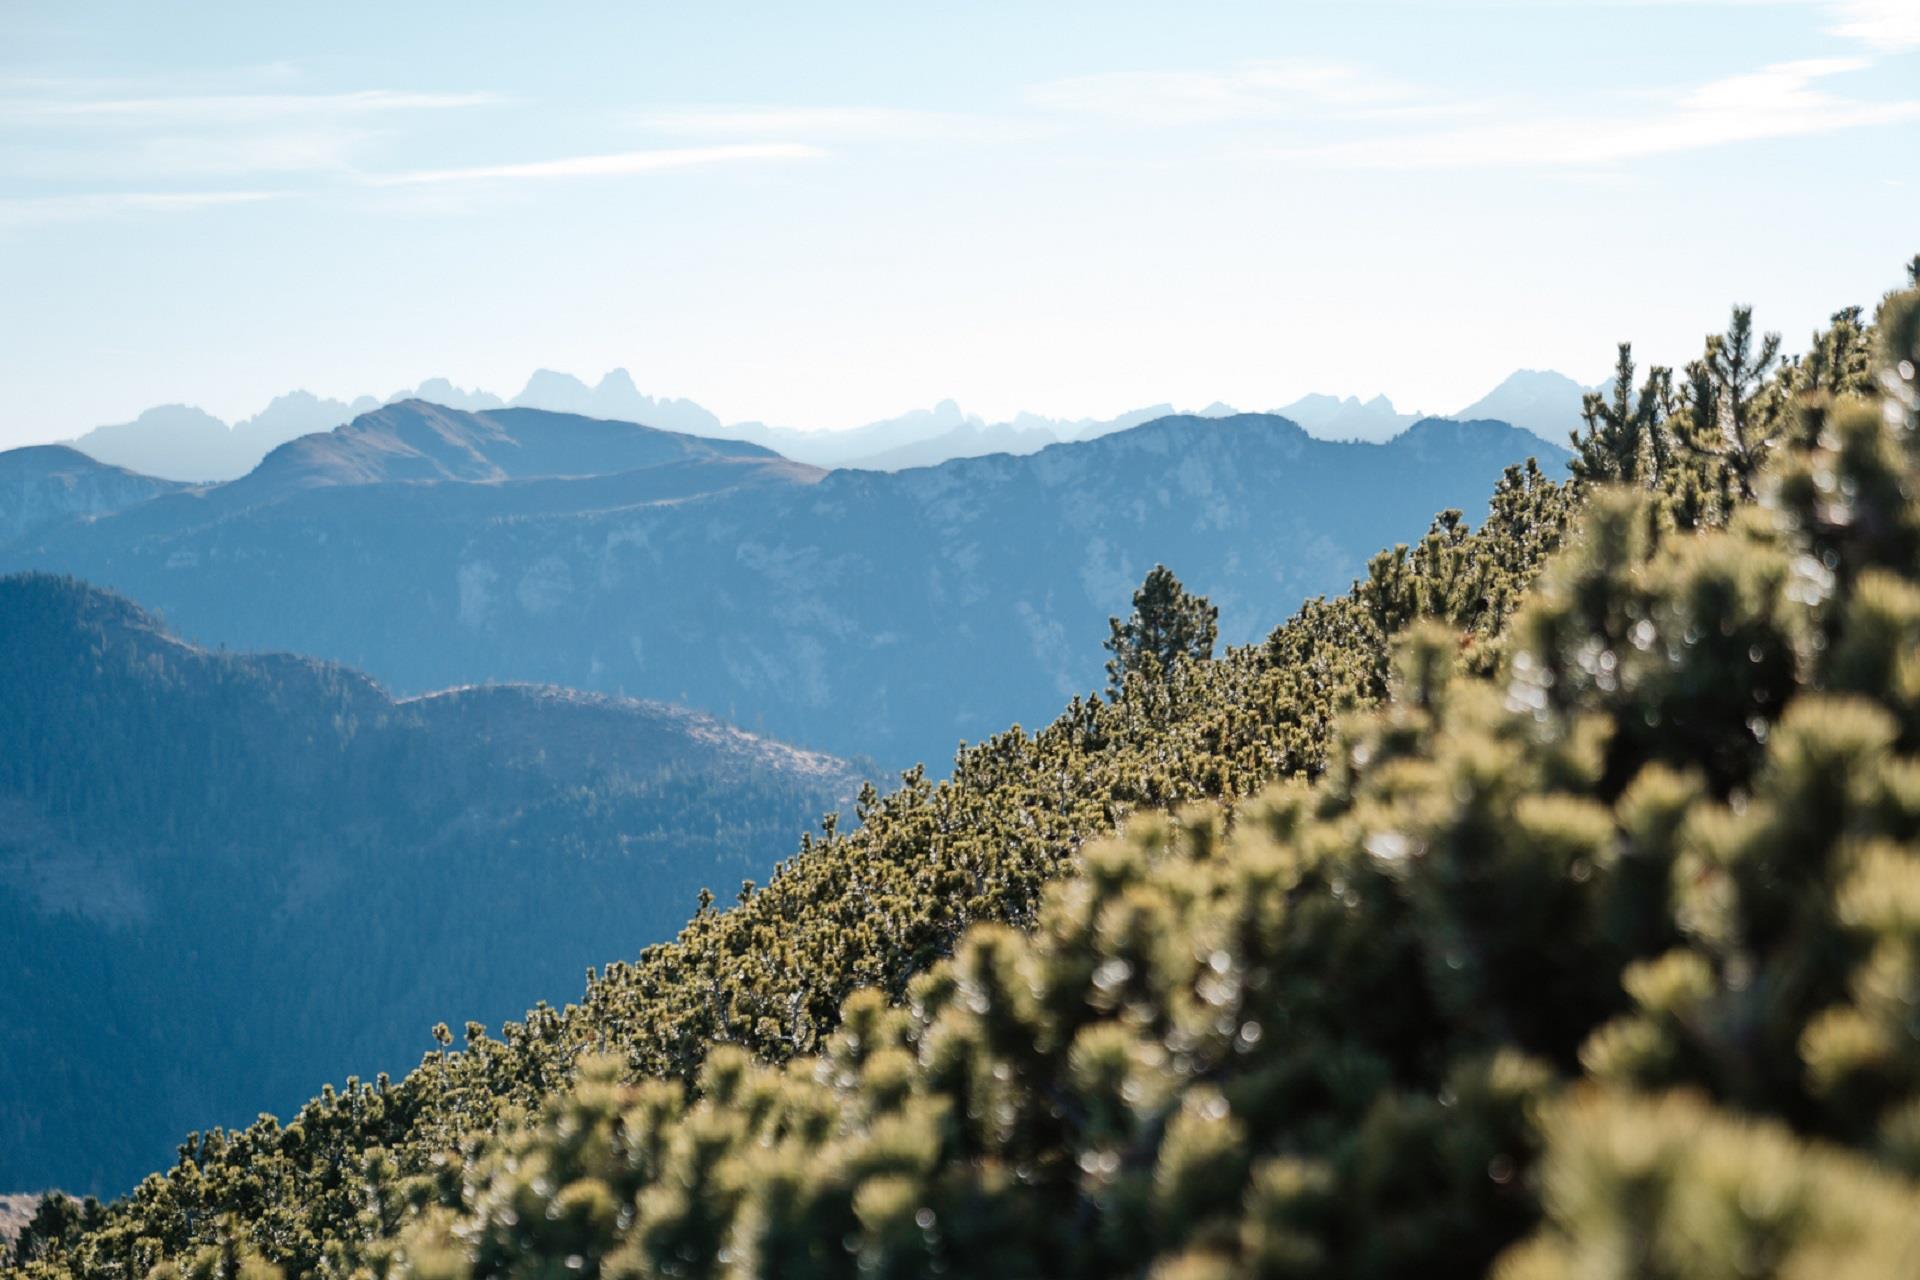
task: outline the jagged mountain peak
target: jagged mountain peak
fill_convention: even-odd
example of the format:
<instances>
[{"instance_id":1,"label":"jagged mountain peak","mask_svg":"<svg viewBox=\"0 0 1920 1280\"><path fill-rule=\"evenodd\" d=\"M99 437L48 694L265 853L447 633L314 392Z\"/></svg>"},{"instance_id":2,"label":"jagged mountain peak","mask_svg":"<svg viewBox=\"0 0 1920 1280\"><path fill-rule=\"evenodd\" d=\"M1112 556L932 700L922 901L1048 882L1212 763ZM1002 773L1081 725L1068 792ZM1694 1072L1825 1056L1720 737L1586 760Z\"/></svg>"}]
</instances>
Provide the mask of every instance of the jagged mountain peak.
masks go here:
<instances>
[{"instance_id":1,"label":"jagged mountain peak","mask_svg":"<svg viewBox=\"0 0 1920 1280\"><path fill-rule=\"evenodd\" d=\"M504 407L505 403L498 395L477 388L470 390L459 387L443 376L422 381L414 390L397 392L388 398L388 402L412 399L419 399L457 409L480 411Z\"/></svg>"}]
</instances>

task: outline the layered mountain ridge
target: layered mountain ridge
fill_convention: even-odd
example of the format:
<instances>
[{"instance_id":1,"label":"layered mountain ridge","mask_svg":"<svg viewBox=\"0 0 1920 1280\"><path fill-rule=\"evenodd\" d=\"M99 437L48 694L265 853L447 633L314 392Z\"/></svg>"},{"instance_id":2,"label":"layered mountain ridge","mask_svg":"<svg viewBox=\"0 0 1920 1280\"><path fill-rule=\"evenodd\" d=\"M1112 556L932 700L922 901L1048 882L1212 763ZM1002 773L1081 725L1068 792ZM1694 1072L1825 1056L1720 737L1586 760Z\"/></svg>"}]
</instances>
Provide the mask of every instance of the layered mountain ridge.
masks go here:
<instances>
[{"instance_id":1,"label":"layered mountain ridge","mask_svg":"<svg viewBox=\"0 0 1920 1280\"><path fill-rule=\"evenodd\" d=\"M674 462L737 459L785 462L769 449L748 443L707 439L628 423L527 408L467 412L409 399L368 413L332 431L306 435L277 448L240 482L248 492L341 485L452 480L476 482L605 476Z\"/></svg>"},{"instance_id":2,"label":"layered mountain ridge","mask_svg":"<svg viewBox=\"0 0 1920 1280\"><path fill-rule=\"evenodd\" d=\"M151 475L192 483L238 479L277 446L310 433L326 431L386 405L418 400L472 412L519 407L636 423L702 437L748 441L815 466L895 470L999 452L1030 453L1054 443L1088 439L1180 413L1170 402L1147 406L1107 418L1061 418L1023 412L998 422L964 411L953 399L883 420L844 429L807 430L752 421L729 423L690 399L645 395L625 368L615 368L591 385L572 374L536 369L521 392L509 400L483 390L462 388L436 377L382 399L363 395L349 402L296 391L277 397L261 412L231 426L199 409L174 404L148 410L132 422L96 428L70 443L95 458ZM1582 386L1557 374L1522 371L1452 417L1458 420L1496 419L1523 426L1557 445L1579 424ZM1310 394L1269 412L1296 421L1317 437L1333 440L1385 441L1428 415L1400 411L1383 395L1369 399ZM1194 416L1227 417L1239 410L1219 402L1194 412Z\"/></svg>"},{"instance_id":3,"label":"layered mountain ridge","mask_svg":"<svg viewBox=\"0 0 1920 1280\"><path fill-rule=\"evenodd\" d=\"M403 693L492 680L525 680L681 702L821 749L900 765L948 760L955 743L1037 715L1101 684L1104 626L1155 562L1168 562L1221 606L1225 639L1242 643L1310 596L1344 589L1382 542L1417 538L1440 508L1476 510L1503 468L1535 455L1557 465L1558 450L1506 424L1423 421L1386 444L1324 442L1278 416L1173 417L1024 456L994 455L894 473L806 468L756 447L531 410L464 412L408 401L287 446L240 482L161 497L111 516L41 528L0 548L0 567L69 572L140 599L200 643L304 652L356 665Z\"/></svg>"}]
</instances>

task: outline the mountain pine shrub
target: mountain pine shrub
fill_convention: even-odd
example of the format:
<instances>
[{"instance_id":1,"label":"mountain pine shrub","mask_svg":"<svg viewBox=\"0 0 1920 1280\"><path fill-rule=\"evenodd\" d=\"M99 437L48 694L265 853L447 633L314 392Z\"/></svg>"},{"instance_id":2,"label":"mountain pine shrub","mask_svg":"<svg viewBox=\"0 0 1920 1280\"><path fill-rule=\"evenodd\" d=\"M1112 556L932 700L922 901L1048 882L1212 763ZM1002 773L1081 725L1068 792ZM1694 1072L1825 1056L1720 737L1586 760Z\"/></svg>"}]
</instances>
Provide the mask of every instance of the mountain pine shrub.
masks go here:
<instances>
[{"instance_id":1,"label":"mountain pine shrub","mask_svg":"<svg viewBox=\"0 0 1920 1280\"><path fill-rule=\"evenodd\" d=\"M290 1122L196 1137L129 1198L22 1240L24 1275L662 1276L1402 1276L1882 1276L1920 1269L1913 1214L1920 1185L1920 822L1920 293L1885 302L1858 377L1789 363L1760 388L1732 373L1716 393L1741 426L1715 444L1684 405L1653 415L1675 434L1616 488L1510 472L1480 530L1444 514L1421 545L1381 555L1349 596L1311 603L1265 643L1078 703L1036 736L1014 731L961 753L952 780L863 796L856 831L829 830L727 911L704 907L680 938L591 979L585 1001L432 1055L407 1079L326 1092Z\"/></svg>"}]
</instances>

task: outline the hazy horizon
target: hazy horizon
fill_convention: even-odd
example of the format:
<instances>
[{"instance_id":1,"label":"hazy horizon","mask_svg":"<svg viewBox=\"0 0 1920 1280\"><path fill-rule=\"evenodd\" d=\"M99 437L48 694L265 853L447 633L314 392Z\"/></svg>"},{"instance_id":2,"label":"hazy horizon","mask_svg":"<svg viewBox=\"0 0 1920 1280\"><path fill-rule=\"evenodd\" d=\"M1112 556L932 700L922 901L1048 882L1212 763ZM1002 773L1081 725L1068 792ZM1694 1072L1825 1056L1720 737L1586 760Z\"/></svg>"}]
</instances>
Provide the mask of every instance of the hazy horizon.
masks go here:
<instances>
[{"instance_id":1,"label":"hazy horizon","mask_svg":"<svg viewBox=\"0 0 1920 1280\"><path fill-rule=\"evenodd\" d=\"M1210 416L1218 410L1246 414L1277 414L1310 397L1324 396L1345 404L1370 407L1377 397L1386 399L1395 413L1420 417L1452 418L1512 379L1529 375L1564 376L1590 387L1599 381L1554 370L1516 369L1465 403L1435 407L1402 404L1381 392L1308 390L1283 403L1229 405L1217 400L1202 404L1177 403L1164 399L1130 406L1106 415L1082 414L1039 415L1027 410L991 417L978 412L960 397L943 396L904 406L873 420L808 426L716 414L725 427L761 426L776 431L794 430L817 434L847 432L921 416L984 427L1019 426L1023 419L1065 425L1105 421L1148 410L1165 409L1169 414ZM91 428L125 426L154 411L186 410L210 415L232 428L269 413L279 403L304 396L344 404L354 416L411 398L436 402L431 383L453 381L429 376L387 392L328 395L304 386L292 387L232 417L224 417L191 400L149 404L123 421L91 424ZM439 400L456 409L471 408L460 400L489 395L501 402L496 408L542 407L537 398L523 399L540 375L559 375L592 392L606 380L631 370L618 366L595 374L541 367L518 379L451 387L461 395ZM636 384L634 391L657 400L671 399ZM28 443L68 443L85 432L66 436ZM713 407L685 398L704 410Z\"/></svg>"},{"instance_id":2,"label":"hazy horizon","mask_svg":"<svg viewBox=\"0 0 1920 1280\"><path fill-rule=\"evenodd\" d=\"M1195 5L1175 23L1103 7L983 5L929 16L867 6L659 15L606 7L563 29L530 15L350 7L309 14L215 5L182 15L9 8L10 44L0 56L0 253L6 290L0 447L62 439L174 402L235 422L296 387L346 401L439 377L508 397L538 367L584 377L625 366L646 395L690 398L724 419L819 429L859 425L950 398L984 419L1109 417L1149 404L1279 406L1309 392L1389 397L1401 410L1452 413L1520 367L1595 379L1622 338L1653 360L1684 360L1739 301L1797 350L1838 299L1871 305L1915 249L1912 180L1883 178L1885 154L1920 150L1920 8L1896 0L1349 3Z\"/></svg>"}]
</instances>

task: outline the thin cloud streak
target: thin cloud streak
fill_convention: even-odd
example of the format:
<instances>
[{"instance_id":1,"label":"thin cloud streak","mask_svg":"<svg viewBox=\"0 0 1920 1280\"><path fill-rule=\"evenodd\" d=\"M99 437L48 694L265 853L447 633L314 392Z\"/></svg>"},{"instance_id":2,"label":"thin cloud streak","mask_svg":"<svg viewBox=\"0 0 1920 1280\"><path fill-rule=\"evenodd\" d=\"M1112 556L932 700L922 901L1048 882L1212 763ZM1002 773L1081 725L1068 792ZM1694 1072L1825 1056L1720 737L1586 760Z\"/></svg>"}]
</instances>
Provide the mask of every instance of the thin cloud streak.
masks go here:
<instances>
[{"instance_id":1,"label":"thin cloud streak","mask_svg":"<svg viewBox=\"0 0 1920 1280\"><path fill-rule=\"evenodd\" d=\"M1825 29L1828 34L1859 41L1879 49L1895 52L1920 48L1920 5L1913 0L1564 0L1568 8L1601 2L1622 7L1644 8L1713 6L1730 8L1781 7L1816 8L1824 12L1830 24ZM1540 0L1506 0L1514 7L1535 4Z\"/></svg>"},{"instance_id":2,"label":"thin cloud streak","mask_svg":"<svg viewBox=\"0 0 1920 1280\"><path fill-rule=\"evenodd\" d=\"M117 192L0 199L0 228L71 221L130 213L153 212L182 212L211 208L259 203L279 198L279 193L251 191L211 191L207 192Z\"/></svg>"},{"instance_id":3,"label":"thin cloud streak","mask_svg":"<svg viewBox=\"0 0 1920 1280\"><path fill-rule=\"evenodd\" d=\"M1895 52L1920 48L1920 0L1836 0L1828 7L1838 22L1829 30L1834 34L1857 40L1877 48Z\"/></svg>"},{"instance_id":4,"label":"thin cloud streak","mask_svg":"<svg viewBox=\"0 0 1920 1280\"><path fill-rule=\"evenodd\" d=\"M505 99L487 92L437 93L367 90L332 94L228 94L172 96L15 99L0 101L0 123L147 126L159 127L186 123L229 124L300 118L340 119L395 112L440 111L498 104Z\"/></svg>"},{"instance_id":5,"label":"thin cloud streak","mask_svg":"<svg viewBox=\"0 0 1920 1280\"><path fill-rule=\"evenodd\" d=\"M0 136L27 142L16 153L24 159L10 176L48 183L172 185L185 176L204 175L211 181L231 181L230 175L345 173L355 168L355 157L372 139L392 135L401 120L415 128L426 116L442 116L507 101L490 92L437 93L377 89L329 93L248 92L157 93L152 86L105 82L48 82L44 92L22 93L28 81L0 81Z\"/></svg>"},{"instance_id":6,"label":"thin cloud streak","mask_svg":"<svg viewBox=\"0 0 1920 1280\"><path fill-rule=\"evenodd\" d=\"M1816 82L1870 65L1860 59L1825 59L1775 64L1756 72L1710 82L1673 99L1668 109L1636 116L1574 115L1542 118L1521 123L1375 137L1324 145L1271 149L1267 155L1288 161L1358 169L1429 169L1531 167L1573 169L1613 166L1633 160L1756 141L1807 136L1920 119L1920 100L1870 102L1837 96L1818 89Z\"/></svg>"},{"instance_id":7,"label":"thin cloud streak","mask_svg":"<svg viewBox=\"0 0 1920 1280\"><path fill-rule=\"evenodd\" d=\"M367 181L374 185L396 186L488 181L522 182L637 175L694 166L759 161L784 161L822 158L829 153L816 146L790 142L644 150L533 162L418 171L388 175L369 175Z\"/></svg>"},{"instance_id":8,"label":"thin cloud streak","mask_svg":"<svg viewBox=\"0 0 1920 1280\"><path fill-rule=\"evenodd\" d=\"M1062 112L1099 116L1137 124L1201 124L1284 119L1309 110L1359 112L1402 109L1415 104L1412 86L1345 63L1280 60L1251 62L1223 71L1145 71L1108 73L1068 78L1034 86L1026 96L1033 105Z\"/></svg>"},{"instance_id":9,"label":"thin cloud streak","mask_svg":"<svg viewBox=\"0 0 1920 1280\"><path fill-rule=\"evenodd\" d=\"M745 105L687 105L637 111L630 121L640 129L680 136L738 137L829 137L864 140L918 140L934 138L974 138L1000 135L1021 128L1018 122L986 116L890 107Z\"/></svg>"},{"instance_id":10,"label":"thin cloud streak","mask_svg":"<svg viewBox=\"0 0 1920 1280\"><path fill-rule=\"evenodd\" d=\"M263 132L231 131L164 133L140 139L124 151L125 161L114 164L130 176L134 171L167 178L182 175L317 175L350 173L355 167L355 153L376 135L371 130L319 125L310 127L267 130Z\"/></svg>"}]
</instances>

